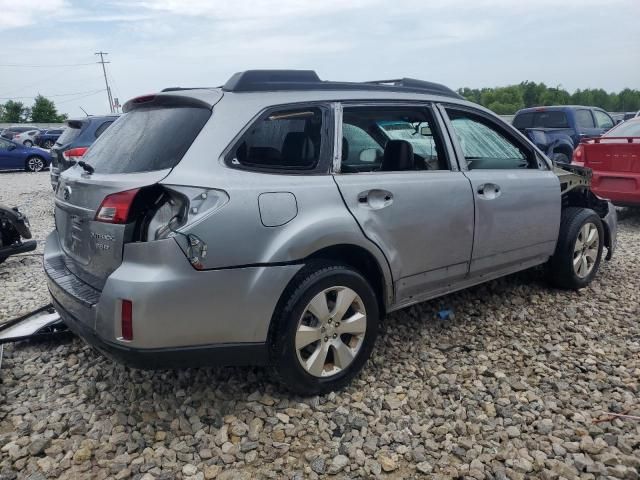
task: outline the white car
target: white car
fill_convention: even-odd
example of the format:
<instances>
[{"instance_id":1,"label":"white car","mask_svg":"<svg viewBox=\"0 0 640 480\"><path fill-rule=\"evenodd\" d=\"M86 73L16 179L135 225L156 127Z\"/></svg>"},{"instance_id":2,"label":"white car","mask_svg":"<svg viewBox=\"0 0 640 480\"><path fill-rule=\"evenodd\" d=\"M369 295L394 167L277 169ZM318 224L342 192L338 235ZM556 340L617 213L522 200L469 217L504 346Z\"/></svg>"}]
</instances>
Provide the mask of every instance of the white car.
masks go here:
<instances>
[{"instance_id":1,"label":"white car","mask_svg":"<svg viewBox=\"0 0 640 480\"><path fill-rule=\"evenodd\" d=\"M13 137L13 141L23 145L27 147L32 147L35 143L35 136L42 132L37 129L32 129L34 130L29 130L21 133Z\"/></svg>"}]
</instances>

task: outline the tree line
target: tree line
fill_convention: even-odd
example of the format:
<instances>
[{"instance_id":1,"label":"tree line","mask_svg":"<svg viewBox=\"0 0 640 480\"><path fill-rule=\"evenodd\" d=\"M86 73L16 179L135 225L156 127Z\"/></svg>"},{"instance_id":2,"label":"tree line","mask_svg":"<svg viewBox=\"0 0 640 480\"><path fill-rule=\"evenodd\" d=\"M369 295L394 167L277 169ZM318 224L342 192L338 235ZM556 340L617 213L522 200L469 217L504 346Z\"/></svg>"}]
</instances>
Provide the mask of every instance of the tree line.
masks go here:
<instances>
[{"instance_id":1,"label":"tree line","mask_svg":"<svg viewBox=\"0 0 640 480\"><path fill-rule=\"evenodd\" d=\"M475 89L464 87L457 91L468 100L482 105L500 115L510 115L523 108L553 105L582 105L599 107L610 112L640 111L640 90L627 88L617 93L606 92L602 89L591 89L577 90L572 94L560 87L550 87L544 84L530 81L524 81L519 84L502 87Z\"/></svg>"},{"instance_id":2,"label":"tree line","mask_svg":"<svg viewBox=\"0 0 640 480\"><path fill-rule=\"evenodd\" d=\"M54 102L39 94L34 100L33 106L29 107L19 101L9 100L5 103L0 105L0 122L7 123L57 123L65 121L68 117L66 114L58 114Z\"/></svg>"}]
</instances>

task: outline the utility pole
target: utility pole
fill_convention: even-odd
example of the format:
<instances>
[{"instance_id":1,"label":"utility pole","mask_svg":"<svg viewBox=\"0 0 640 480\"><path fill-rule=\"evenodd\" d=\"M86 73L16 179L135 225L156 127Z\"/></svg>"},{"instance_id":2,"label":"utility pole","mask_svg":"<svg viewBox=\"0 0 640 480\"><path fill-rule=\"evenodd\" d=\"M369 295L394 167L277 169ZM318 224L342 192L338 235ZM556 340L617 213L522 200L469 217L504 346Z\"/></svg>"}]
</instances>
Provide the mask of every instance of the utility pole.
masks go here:
<instances>
[{"instance_id":1,"label":"utility pole","mask_svg":"<svg viewBox=\"0 0 640 480\"><path fill-rule=\"evenodd\" d=\"M95 53L95 55L99 55L101 59L98 63L102 64L102 66L105 82L108 99L110 109L110 113L114 113L113 101L109 84L108 83L106 72L105 64L111 62L107 61L104 61L103 55L108 55L108 53L100 51Z\"/></svg>"}]
</instances>

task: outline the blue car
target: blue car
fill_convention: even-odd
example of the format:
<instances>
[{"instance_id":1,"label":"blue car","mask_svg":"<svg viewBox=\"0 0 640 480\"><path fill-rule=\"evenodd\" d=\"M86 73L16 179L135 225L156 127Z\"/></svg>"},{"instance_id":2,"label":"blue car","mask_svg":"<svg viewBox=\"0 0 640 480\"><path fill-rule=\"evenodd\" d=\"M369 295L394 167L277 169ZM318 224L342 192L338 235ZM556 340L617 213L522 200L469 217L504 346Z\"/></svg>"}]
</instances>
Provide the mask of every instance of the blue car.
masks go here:
<instances>
[{"instance_id":1,"label":"blue car","mask_svg":"<svg viewBox=\"0 0 640 480\"><path fill-rule=\"evenodd\" d=\"M42 149L24 146L4 138L0 138L0 170L23 170L34 172L38 172L50 166L51 162L51 157L48 152Z\"/></svg>"}]
</instances>

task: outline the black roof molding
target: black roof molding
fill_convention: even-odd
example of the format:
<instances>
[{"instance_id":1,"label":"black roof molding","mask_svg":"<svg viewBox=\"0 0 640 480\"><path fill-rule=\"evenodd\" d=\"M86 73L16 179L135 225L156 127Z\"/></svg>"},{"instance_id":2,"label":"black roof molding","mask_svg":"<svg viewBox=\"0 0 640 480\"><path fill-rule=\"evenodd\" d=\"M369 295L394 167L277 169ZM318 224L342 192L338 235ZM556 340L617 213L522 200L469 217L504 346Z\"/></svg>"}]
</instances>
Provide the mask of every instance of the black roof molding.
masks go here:
<instances>
[{"instance_id":1,"label":"black roof molding","mask_svg":"<svg viewBox=\"0 0 640 480\"><path fill-rule=\"evenodd\" d=\"M460 95L446 86L436 83L408 78L362 82L345 82L321 81L315 71L309 70L249 70L234 74L225 84L222 89L229 92L252 92L300 90L358 90L391 91L418 93L425 93L462 99Z\"/></svg>"}]
</instances>

